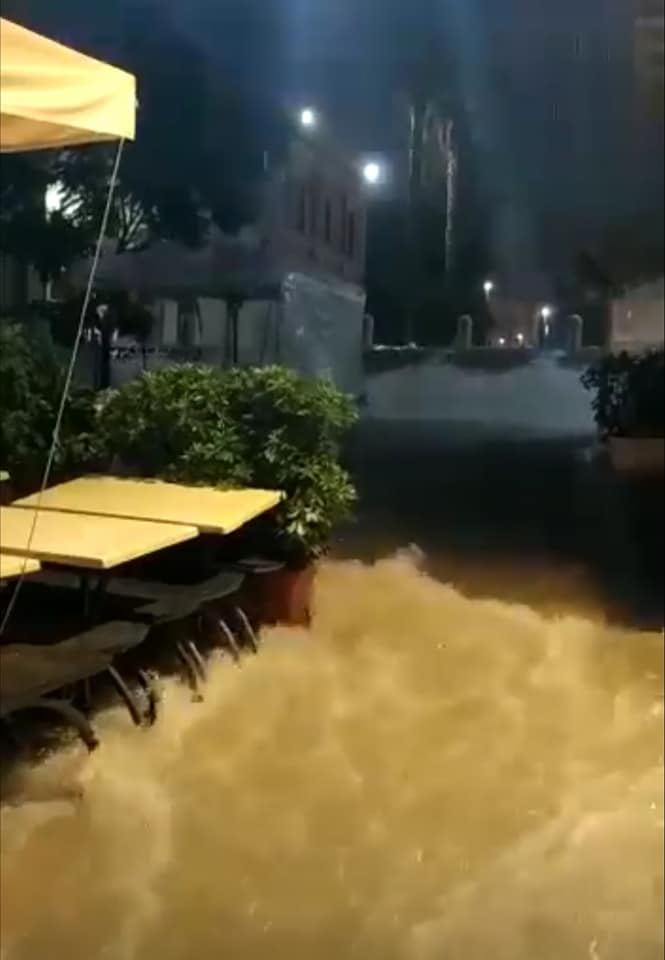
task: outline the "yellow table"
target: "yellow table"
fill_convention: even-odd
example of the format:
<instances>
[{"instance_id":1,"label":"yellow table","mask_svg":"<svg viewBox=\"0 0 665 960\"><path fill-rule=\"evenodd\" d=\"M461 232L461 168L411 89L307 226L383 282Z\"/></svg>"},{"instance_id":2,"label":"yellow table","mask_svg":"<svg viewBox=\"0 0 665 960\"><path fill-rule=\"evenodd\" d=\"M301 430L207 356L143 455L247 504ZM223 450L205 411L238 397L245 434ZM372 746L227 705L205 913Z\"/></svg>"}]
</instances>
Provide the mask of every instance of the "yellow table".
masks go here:
<instances>
[{"instance_id":1,"label":"yellow table","mask_svg":"<svg viewBox=\"0 0 665 960\"><path fill-rule=\"evenodd\" d=\"M195 526L168 524L62 512L49 510L39 511L30 548L27 547L35 510L10 506L0 508L0 550L4 553L30 557L46 562L90 569L109 569L134 559L151 554L165 548L198 537L198 531Z\"/></svg>"},{"instance_id":2,"label":"yellow table","mask_svg":"<svg viewBox=\"0 0 665 960\"><path fill-rule=\"evenodd\" d=\"M228 534L277 505L284 496L278 491L254 489L222 490L210 487L196 487L158 481L125 479L110 477L83 477L46 490L41 498L41 509L92 514L108 517L117 517L177 524L190 524L196 526L201 533ZM36 505L38 497L34 495L14 502L13 507L31 507Z\"/></svg>"},{"instance_id":3,"label":"yellow table","mask_svg":"<svg viewBox=\"0 0 665 960\"><path fill-rule=\"evenodd\" d=\"M33 559L5 554L0 554L0 580L18 577L24 573L28 574L36 572L40 570L41 566L39 562Z\"/></svg>"}]
</instances>

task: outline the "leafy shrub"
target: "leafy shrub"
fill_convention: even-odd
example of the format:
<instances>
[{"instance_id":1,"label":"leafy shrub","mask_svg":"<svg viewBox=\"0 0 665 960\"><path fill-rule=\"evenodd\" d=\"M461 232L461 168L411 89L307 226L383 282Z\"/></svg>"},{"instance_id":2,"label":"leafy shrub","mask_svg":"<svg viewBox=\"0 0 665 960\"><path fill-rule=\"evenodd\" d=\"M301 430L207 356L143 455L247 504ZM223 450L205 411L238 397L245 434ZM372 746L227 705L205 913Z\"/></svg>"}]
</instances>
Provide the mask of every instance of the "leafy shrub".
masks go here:
<instances>
[{"instance_id":1,"label":"leafy shrub","mask_svg":"<svg viewBox=\"0 0 665 960\"><path fill-rule=\"evenodd\" d=\"M114 454L134 473L190 483L230 487L247 485L284 490L287 500L262 527L266 539L261 548L279 554L293 564L301 564L323 552L335 524L348 512L356 494L339 461L341 439L357 417L352 401L327 382L306 380L292 371L278 367L220 370L194 365L180 365L149 373L105 396L99 415L100 433L109 456Z\"/></svg>"},{"instance_id":2,"label":"leafy shrub","mask_svg":"<svg viewBox=\"0 0 665 960\"><path fill-rule=\"evenodd\" d=\"M300 564L318 555L325 549L334 526L347 515L355 499L355 491L348 475L340 466L341 441L357 418L354 402L327 380L307 380L283 366L244 369L236 368L222 373L229 415L241 428L245 444L245 454L254 486L284 490L287 500L274 514L274 534L282 554L292 563Z\"/></svg>"},{"instance_id":3,"label":"leafy shrub","mask_svg":"<svg viewBox=\"0 0 665 960\"><path fill-rule=\"evenodd\" d=\"M183 483L234 486L248 483L251 478L245 461L243 441L238 427L227 415L227 404L219 372L211 368L193 365L179 365L148 373L116 390L104 394L99 409L99 427L101 440L108 459L116 458L128 469L140 476L158 477Z\"/></svg>"},{"instance_id":4,"label":"leafy shrub","mask_svg":"<svg viewBox=\"0 0 665 960\"><path fill-rule=\"evenodd\" d=\"M0 326L0 464L10 472L16 489L33 490L40 482L50 447L65 376L47 340L32 333L20 324L4 322ZM97 456L94 397L91 391L73 387L66 406L54 460L52 478L57 479L94 462Z\"/></svg>"},{"instance_id":5,"label":"leafy shrub","mask_svg":"<svg viewBox=\"0 0 665 960\"><path fill-rule=\"evenodd\" d=\"M594 393L592 404L596 422L603 436L644 437L662 437L664 433L664 387L665 375L663 350L635 354L623 353L604 357L601 362L589 368L582 376L582 385Z\"/></svg>"}]
</instances>

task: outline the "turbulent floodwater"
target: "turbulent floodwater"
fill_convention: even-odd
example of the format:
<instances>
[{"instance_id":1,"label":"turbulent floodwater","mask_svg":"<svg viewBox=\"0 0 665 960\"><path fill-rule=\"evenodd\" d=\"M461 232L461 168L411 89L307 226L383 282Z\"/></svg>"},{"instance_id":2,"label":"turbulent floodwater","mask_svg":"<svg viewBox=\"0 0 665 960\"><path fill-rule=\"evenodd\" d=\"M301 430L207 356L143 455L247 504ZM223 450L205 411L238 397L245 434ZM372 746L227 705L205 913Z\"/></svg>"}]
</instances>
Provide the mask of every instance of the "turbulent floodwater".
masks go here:
<instances>
[{"instance_id":1,"label":"turbulent floodwater","mask_svg":"<svg viewBox=\"0 0 665 960\"><path fill-rule=\"evenodd\" d=\"M428 578L403 559L368 567L332 563L321 574L316 620L311 634L276 629L266 635L262 654L236 669L226 660L215 664L204 704L193 704L183 687L168 681L160 722L150 731L135 731L120 710L99 717L102 747L89 758L72 746L24 776L22 801L2 808L2 960L264 960L535 960L657 960L663 953L663 645L661 636L622 632L577 619L545 620L529 609L468 599ZM45 802L54 787L83 785L82 800Z\"/></svg>"}]
</instances>

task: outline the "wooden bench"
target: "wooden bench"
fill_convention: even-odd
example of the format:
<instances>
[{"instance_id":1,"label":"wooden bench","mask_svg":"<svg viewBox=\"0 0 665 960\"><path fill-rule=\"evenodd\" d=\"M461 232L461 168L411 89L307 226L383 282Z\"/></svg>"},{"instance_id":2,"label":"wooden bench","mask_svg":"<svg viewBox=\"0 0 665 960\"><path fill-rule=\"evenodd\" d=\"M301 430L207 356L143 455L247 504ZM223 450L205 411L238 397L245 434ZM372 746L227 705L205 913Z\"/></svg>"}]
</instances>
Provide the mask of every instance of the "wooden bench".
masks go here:
<instances>
[{"instance_id":1,"label":"wooden bench","mask_svg":"<svg viewBox=\"0 0 665 960\"><path fill-rule=\"evenodd\" d=\"M114 658L140 644L149 632L146 624L119 621L103 624L55 644L47 645L25 644L11 644L0 647L0 717L6 718L20 711L32 709L41 709L54 712L76 728L87 747L91 750L97 746L98 740L86 716L65 698L53 696L65 688L88 680L100 674L108 674L127 707L136 725L155 721L156 711L155 695L148 677L142 674L139 679L146 692L148 701L147 709L143 710L114 665Z\"/></svg>"}]
</instances>

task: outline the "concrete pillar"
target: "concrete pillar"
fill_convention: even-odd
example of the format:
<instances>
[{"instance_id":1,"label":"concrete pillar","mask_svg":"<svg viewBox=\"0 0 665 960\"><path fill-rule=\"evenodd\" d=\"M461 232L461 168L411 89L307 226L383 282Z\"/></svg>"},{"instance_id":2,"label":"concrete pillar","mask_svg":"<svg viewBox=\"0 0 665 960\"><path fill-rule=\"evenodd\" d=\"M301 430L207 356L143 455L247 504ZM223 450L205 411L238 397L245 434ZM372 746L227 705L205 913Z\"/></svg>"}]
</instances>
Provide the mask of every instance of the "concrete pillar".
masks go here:
<instances>
[{"instance_id":1,"label":"concrete pillar","mask_svg":"<svg viewBox=\"0 0 665 960\"><path fill-rule=\"evenodd\" d=\"M583 318L576 314L569 317L569 352L574 355L581 350L583 341Z\"/></svg>"},{"instance_id":2,"label":"concrete pillar","mask_svg":"<svg viewBox=\"0 0 665 960\"><path fill-rule=\"evenodd\" d=\"M363 350L367 351L372 350L374 338L374 320L373 316L369 314L365 314L363 318L362 336L363 340Z\"/></svg>"},{"instance_id":3,"label":"concrete pillar","mask_svg":"<svg viewBox=\"0 0 665 960\"><path fill-rule=\"evenodd\" d=\"M464 315L458 318L457 324L456 347L459 350L471 349L473 342L473 321L470 315Z\"/></svg>"},{"instance_id":4,"label":"concrete pillar","mask_svg":"<svg viewBox=\"0 0 665 960\"><path fill-rule=\"evenodd\" d=\"M539 311L537 312L533 320L532 335L532 343L535 349L538 350L542 349L543 343L543 321Z\"/></svg>"}]
</instances>

